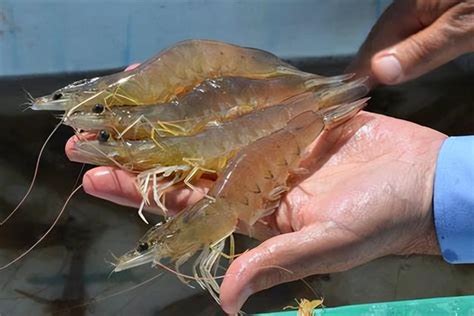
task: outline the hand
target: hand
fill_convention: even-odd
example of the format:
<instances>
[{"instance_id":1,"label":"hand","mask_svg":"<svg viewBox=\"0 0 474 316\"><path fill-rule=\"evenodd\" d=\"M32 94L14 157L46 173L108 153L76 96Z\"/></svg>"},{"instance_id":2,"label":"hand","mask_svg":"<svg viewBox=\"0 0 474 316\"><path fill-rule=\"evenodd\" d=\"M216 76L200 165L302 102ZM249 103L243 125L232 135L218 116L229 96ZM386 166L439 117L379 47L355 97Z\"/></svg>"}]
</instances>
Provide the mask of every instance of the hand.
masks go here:
<instances>
[{"instance_id":1,"label":"hand","mask_svg":"<svg viewBox=\"0 0 474 316\"><path fill-rule=\"evenodd\" d=\"M420 76L444 64L465 53L474 52L474 0L395 0L380 18L371 31L348 70L361 76L370 75L373 86L379 83L386 84L397 84Z\"/></svg>"},{"instance_id":2,"label":"hand","mask_svg":"<svg viewBox=\"0 0 474 316\"><path fill-rule=\"evenodd\" d=\"M228 313L232 314L238 311L249 295L267 288L311 275L343 271L380 257L392 254L439 254L431 211L434 174L437 157L440 147L446 136L436 131L404 121L370 113L362 112L344 126L321 136L305 165L311 171L311 175L290 191L270 222L282 233L266 241L237 258L228 269L221 287L222 308Z\"/></svg>"},{"instance_id":3,"label":"hand","mask_svg":"<svg viewBox=\"0 0 474 316\"><path fill-rule=\"evenodd\" d=\"M271 238L237 258L228 269L221 287L222 308L230 314L238 311L249 295L261 290L310 275L343 271L377 258L391 254L439 254L434 228L431 208L434 172L438 151L446 136L433 130L404 121L370 113L362 112L342 127L322 135L304 164L311 172L311 176L303 180L286 195L280 207L267 221L280 235ZM135 188L132 175L112 167L98 167L87 172L84 178L84 189L89 193L124 205L137 206L140 198ZM171 198L167 198L168 206L174 209L180 208L199 199L201 195L186 189L171 192ZM201 185L209 187L213 182L203 179Z\"/></svg>"}]
</instances>

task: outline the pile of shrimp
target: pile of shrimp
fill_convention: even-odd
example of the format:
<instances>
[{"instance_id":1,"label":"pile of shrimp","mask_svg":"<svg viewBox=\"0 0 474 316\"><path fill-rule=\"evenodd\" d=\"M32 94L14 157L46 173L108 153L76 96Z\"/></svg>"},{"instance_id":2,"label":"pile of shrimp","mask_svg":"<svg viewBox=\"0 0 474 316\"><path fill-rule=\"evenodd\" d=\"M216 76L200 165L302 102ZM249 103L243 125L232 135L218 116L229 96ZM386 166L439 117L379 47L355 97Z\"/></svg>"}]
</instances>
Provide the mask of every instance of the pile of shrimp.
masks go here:
<instances>
[{"instance_id":1,"label":"pile of shrimp","mask_svg":"<svg viewBox=\"0 0 474 316\"><path fill-rule=\"evenodd\" d=\"M144 206L155 203L167 214L164 200L166 193L182 183L195 190L196 179L212 173L217 180L208 193L199 201L164 221L151 227L134 248L116 260L114 272L118 272L148 263L164 267L164 261L174 264L174 271L181 280L193 279L219 303L219 285L215 279L220 257L234 258L233 249L228 257L223 252L225 241L238 229L252 237L265 240L269 235L254 227L266 225L261 219L277 210L283 194L290 189L288 179L292 173L301 172L299 165L306 154L308 146L325 130L331 129L351 119L366 103L368 90L363 79L353 79L351 74L327 77L301 71L268 52L210 40L189 40L175 44L134 69L106 76L78 81L45 96L34 100L32 108L36 110L61 111L61 123L72 127L78 135L70 156L76 161L89 164L115 166L136 174L136 185L143 198L139 213L142 219L147 222L142 212ZM178 268L191 258L195 258L192 267L192 276L180 272Z\"/></svg>"}]
</instances>

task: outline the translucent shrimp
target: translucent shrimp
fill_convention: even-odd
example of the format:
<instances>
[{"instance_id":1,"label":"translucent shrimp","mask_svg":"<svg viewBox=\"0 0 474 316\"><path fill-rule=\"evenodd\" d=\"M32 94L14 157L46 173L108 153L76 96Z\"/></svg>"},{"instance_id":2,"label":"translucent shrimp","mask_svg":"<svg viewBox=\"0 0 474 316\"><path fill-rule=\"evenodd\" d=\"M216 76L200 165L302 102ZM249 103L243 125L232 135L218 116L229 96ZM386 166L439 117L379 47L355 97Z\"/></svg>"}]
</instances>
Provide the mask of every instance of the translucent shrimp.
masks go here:
<instances>
[{"instance_id":1,"label":"translucent shrimp","mask_svg":"<svg viewBox=\"0 0 474 316\"><path fill-rule=\"evenodd\" d=\"M253 110L280 103L286 99L314 88L349 79L352 75L346 75L306 79L300 76L289 75L270 79L252 79L240 77L227 77L205 80L188 93L168 103L151 106L124 106L107 108L100 104L96 105L90 112L80 111L73 113L65 118L64 124L80 130L91 131L108 130L118 138L127 139L139 139L150 138L153 133L157 132L158 136L173 136L194 134L205 127L210 122L221 122L230 118L247 113Z\"/></svg>"},{"instance_id":2,"label":"translucent shrimp","mask_svg":"<svg viewBox=\"0 0 474 316\"><path fill-rule=\"evenodd\" d=\"M78 140L72 149L72 157L75 161L99 165L111 165L118 164L131 171L143 171L159 166L167 166L180 165L188 161L193 161L207 169L215 168L216 157L223 157L256 140L285 126L290 119L305 111L326 108L340 103L353 101L365 95L368 91L363 78L347 83L335 84L314 93L310 92L299 95L288 100L281 104L269 107L246 114L216 126L210 126L200 133L190 136L168 137L162 138L158 144L152 140L124 141L105 138L97 140Z\"/></svg>"},{"instance_id":3,"label":"translucent shrimp","mask_svg":"<svg viewBox=\"0 0 474 316\"><path fill-rule=\"evenodd\" d=\"M318 112L308 111L301 114L290 121L286 127L245 147L234 157L209 193L209 197L204 198L161 225L151 228L139 242L138 246L119 258L114 271L118 272L148 263L159 264L165 259L174 263L177 271L181 265L197 252L202 251L193 266L193 272L197 282L219 302L218 295L219 287L212 275L213 268L221 254L226 238L234 232L238 222L246 227L251 236L253 225L261 218L272 213L279 204L282 194L288 190L287 179L292 170L296 170L304 155L305 149L325 128L330 129L350 119L364 106L367 98L355 102L343 104Z\"/></svg>"},{"instance_id":4,"label":"translucent shrimp","mask_svg":"<svg viewBox=\"0 0 474 316\"><path fill-rule=\"evenodd\" d=\"M222 42L207 40L186 40L162 51L138 67L131 71L115 73L111 75L78 81L58 90L51 94L35 100L32 108L38 110L61 110L66 111L70 114L76 110L90 110L96 103L111 107L118 105L146 105L169 102L178 95L194 87L205 79L227 76L239 76L251 78L267 78L290 74L317 78L318 76L303 72L284 62L271 53L256 49L242 47Z\"/></svg>"},{"instance_id":5,"label":"translucent shrimp","mask_svg":"<svg viewBox=\"0 0 474 316\"><path fill-rule=\"evenodd\" d=\"M320 306L323 306L323 299L321 299L309 300L304 298L299 300L295 299L297 306L287 306L283 309L297 309L297 316L313 316L314 312L315 309Z\"/></svg>"},{"instance_id":6,"label":"translucent shrimp","mask_svg":"<svg viewBox=\"0 0 474 316\"><path fill-rule=\"evenodd\" d=\"M256 140L284 127L289 120L305 111L326 108L340 103L353 101L365 95L368 91L363 78L347 83L334 84L315 93L310 92L294 97L279 105L269 107L241 116L217 126L212 126L193 136L167 137L160 139L158 143L152 140L128 141L116 141L112 140L104 141L80 141L76 142L71 152L70 158L75 161L99 165L116 165L131 171L142 172L138 177L138 185L145 200L151 187L155 202L161 206L159 199L166 188L184 179L185 184L192 188L191 180L197 178L204 172L217 172L221 171L229 159L241 148ZM174 173L175 177L162 188L157 188L157 181Z\"/></svg>"}]
</instances>

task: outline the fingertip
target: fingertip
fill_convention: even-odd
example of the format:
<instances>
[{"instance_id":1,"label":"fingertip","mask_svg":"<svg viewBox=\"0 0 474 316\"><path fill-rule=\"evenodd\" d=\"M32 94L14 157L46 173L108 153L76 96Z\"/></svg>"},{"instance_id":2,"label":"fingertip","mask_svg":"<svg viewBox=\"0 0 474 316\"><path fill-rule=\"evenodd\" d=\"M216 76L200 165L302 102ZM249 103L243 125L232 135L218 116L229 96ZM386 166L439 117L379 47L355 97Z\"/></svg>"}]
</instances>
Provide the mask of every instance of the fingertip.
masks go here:
<instances>
[{"instance_id":1,"label":"fingertip","mask_svg":"<svg viewBox=\"0 0 474 316\"><path fill-rule=\"evenodd\" d=\"M238 313L250 295L279 284L299 278L299 271L294 272L288 269L294 263L294 259L300 255L297 246L295 251L294 247L302 237L298 233L294 232L273 237L267 240L258 246L243 254L233 261L227 271L221 287L221 305L225 312L232 314Z\"/></svg>"},{"instance_id":2,"label":"fingertip","mask_svg":"<svg viewBox=\"0 0 474 316\"><path fill-rule=\"evenodd\" d=\"M91 140L95 138L96 134L89 132L84 132L70 137L66 143L65 148L65 153L69 160L74 161L83 162L79 159L75 159L79 157L75 157L76 149L76 144L80 141Z\"/></svg>"},{"instance_id":3,"label":"fingertip","mask_svg":"<svg viewBox=\"0 0 474 316\"><path fill-rule=\"evenodd\" d=\"M83 177L83 181L84 191L89 194L97 197L106 199L110 199L110 197L120 193L117 187L118 180L116 175L114 175L112 168L108 167L96 167L86 172Z\"/></svg>"},{"instance_id":4,"label":"fingertip","mask_svg":"<svg viewBox=\"0 0 474 316\"><path fill-rule=\"evenodd\" d=\"M242 256L233 261L227 271L221 287L220 297L222 309L228 314L233 315L238 313L248 298L253 292L247 281L247 279L244 275L246 268L242 263L246 260L241 260Z\"/></svg>"},{"instance_id":5,"label":"fingertip","mask_svg":"<svg viewBox=\"0 0 474 316\"><path fill-rule=\"evenodd\" d=\"M77 139L76 136L71 136L67 141L65 146L65 150L66 156L67 156L69 160L73 160L73 157L74 145Z\"/></svg>"},{"instance_id":6,"label":"fingertip","mask_svg":"<svg viewBox=\"0 0 474 316\"><path fill-rule=\"evenodd\" d=\"M134 179L134 176L125 171L111 167L102 166L104 167L97 167L86 172L83 178L83 183L84 191L90 195L110 201L120 205L136 207L139 203L140 196L136 190Z\"/></svg>"},{"instance_id":7,"label":"fingertip","mask_svg":"<svg viewBox=\"0 0 474 316\"><path fill-rule=\"evenodd\" d=\"M377 54L372 58L371 65L372 71L374 75L375 75L379 82L387 85L391 85L399 83L403 80L403 72L401 64L397 57L393 53L387 52L382 52Z\"/></svg>"},{"instance_id":8,"label":"fingertip","mask_svg":"<svg viewBox=\"0 0 474 316\"><path fill-rule=\"evenodd\" d=\"M90 195L93 195L94 190L93 185L93 181L90 174L93 169L88 171L84 174L82 184L83 184L83 188L86 193Z\"/></svg>"}]
</instances>

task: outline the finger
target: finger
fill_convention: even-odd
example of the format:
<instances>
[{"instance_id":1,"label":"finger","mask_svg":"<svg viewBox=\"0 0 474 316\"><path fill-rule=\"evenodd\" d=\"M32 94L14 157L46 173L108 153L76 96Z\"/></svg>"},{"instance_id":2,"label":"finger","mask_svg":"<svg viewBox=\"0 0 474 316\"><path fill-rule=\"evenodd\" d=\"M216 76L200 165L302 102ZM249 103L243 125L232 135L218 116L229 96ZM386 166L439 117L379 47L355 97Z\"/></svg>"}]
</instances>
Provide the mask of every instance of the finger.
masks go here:
<instances>
[{"instance_id":1,"label":"finger","mask_svg":"<svg viewBox=\"0 0 474 316\"><path fill-rule=\"evenodd\" d=\"M369 76L369 83L371 87L381 83L378 77L373 73L371 65L371 60L377 53L402 41L408 37L420 31L431 24L447 10L459 2L455 0L437 1L402 1L395 1L385 10L371 30L363 44L361 46L355 58L351 63L346 71L356 73L358 77Z\"/></svg>"},{"instance_id":2,"label":"finger","mask_svg":"<svg viewBox=\"0 0 474 316\"><path fill-rule=\"evenodd\" d=\"M89 140L93 140L96 139L97 135L95 133L85 132L84 133L80 133L69 138L67 142L66 141L65 150L66 154L69 160L74 161L76 161L75 158L74 154L75 150L74 151L75 144L79 141Z\"/></svg>"},{"instance_id":3,"label":"finger","mask_svg":"<svg viewBox=\"0 0 474 316\"><path fill-rule=\"evenodd\" d=\"M372 72L371 65L371 58L378 52L393 45L421 29L414 11L406 2L400 1L395 1L383 13L372 28L366 39L359 49L358 53L345 72L356 73L358 77L362 77L369 76L368 84L372 87L379 83L376 77Z\"/></svg>"},{"instance_id":4,"label":"finger","mask_svg":"<svg viewBox=\"0 0 474 316\"><path fill-rule=\"evenodd\" d=\"M222 307L226 313L237 314L249 296L257 292L279 284L299 279L311 274L321 274L341 271L375 258L373 252L365 256L360 254L360 247L354 246L358 240L357 236L330 223L316 225L300 231L281 235L271 238L255 248L239 256L228 269L221 287L221 295Z\"/></svg>"},{"instance_id":5,"label":"finger","mask_svg":"<svg viewBox=\"0 0 474 316\"><path fill-rule=\"evenodd\" d=\"M450 61L463 54L474 50L474 2L462 2L452 7L442 15L428 27L410 36L404 40L378 53L372 58L371 67L373 73L379 82L386 84L397 84L420 76Z\"/></svg>"},{"instance_id":6,"label":"finger","mask_svg":"<svg viewBox=\"0 0 474 316\"><path fill-rule=\"evenodd\" d=\"M115 167L98 167L87 171L83 178L83 182L84 190L89 194L115 203L121 205L138 208L143 199L136 185L136 175ZM165 205L169 210L171 214L183 209L188 205L196 202L201 199L213 182L206 179L200 179L194 184L203 190L193 190L183 185L179 185L174 187L165 193ZM161 214L162 210L157 207L155 203L146 208L147 210ZM148 200L153 201L152 196Z\"/></svg>"},{"instance_id":7,"label":"finger","mask_svg":"<svg viewBox=\"0 0 474 316\"><path fill-rule=\"evenodd\" d=\"M135 183L135 175L120 169L113 167L107 167L98 167L87 171L83 177L83 187L85 192L89 194L115 203L121 205L132 207L138 207L142 200ZM157 211L155 207L147 209L150 210Z\"/></svg>"}]
</instances>

